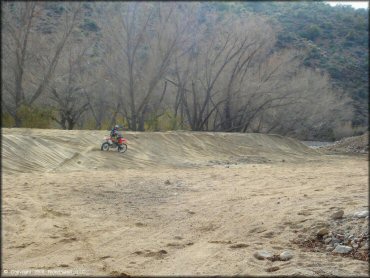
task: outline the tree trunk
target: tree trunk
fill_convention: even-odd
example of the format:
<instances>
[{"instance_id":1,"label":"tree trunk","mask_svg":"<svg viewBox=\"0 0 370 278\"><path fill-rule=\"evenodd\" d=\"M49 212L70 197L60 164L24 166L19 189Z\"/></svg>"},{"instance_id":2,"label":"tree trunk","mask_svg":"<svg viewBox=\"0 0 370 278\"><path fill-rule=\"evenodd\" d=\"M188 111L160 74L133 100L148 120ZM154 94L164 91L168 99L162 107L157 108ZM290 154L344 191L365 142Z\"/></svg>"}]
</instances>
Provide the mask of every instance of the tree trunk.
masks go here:
<instances>
[{"instance_id":1,"label":"tree trunk","mask_svg":"<svg viewBox=\"0 0 370 278\"><path fill-rule=\"evenodd\" d=\"M67 122L68 124L68 130L73 130L74 127L76 123L73 118L69 117L68 118Z\"/></svg>"},{"instance_id":2,"label":"tree trunk","mask_svg":"<svg viewBox=\"0 0 370 278\"><path fill-rule=\"evenodd\" d=\"M22 123L22 121L20 117L18 115L18 110L15 114L14 121L15 119L15 127L21 127Z\"/></svg>"},{"instance_id":3,"label":"tree trunk","mask_svg":"<svg viewBox=\"0 0 370 278\"><path fill-rule=\"evenodd\" d=\"M232 126L231 111L231 105L230 96L228 96L224 108L224 121L222 126L223 130L230 130Z\"/></svg>"}]
</instances>

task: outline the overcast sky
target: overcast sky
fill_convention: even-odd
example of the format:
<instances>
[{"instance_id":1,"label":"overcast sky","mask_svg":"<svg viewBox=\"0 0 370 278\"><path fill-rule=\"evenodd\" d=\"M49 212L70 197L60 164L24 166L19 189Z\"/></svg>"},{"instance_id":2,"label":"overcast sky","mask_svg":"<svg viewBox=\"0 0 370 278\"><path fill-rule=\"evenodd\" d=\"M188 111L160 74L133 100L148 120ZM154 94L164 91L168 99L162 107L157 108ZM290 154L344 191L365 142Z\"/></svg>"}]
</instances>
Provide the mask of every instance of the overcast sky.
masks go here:
<instances>
[{"instance_id":1,"label":"overcast sky","mask_svg":"<svg viewBox=\"0 0 370 278\"><path fill-rule=\"evenodd\" d=\"M368 2L366 1L359 1L347 2L332 1L328 2L325 2L332 6L334 6L338 4L346 5L350 5L354 8L356 9L359 8L368 8Z\"/></svg>"}]
</instances>

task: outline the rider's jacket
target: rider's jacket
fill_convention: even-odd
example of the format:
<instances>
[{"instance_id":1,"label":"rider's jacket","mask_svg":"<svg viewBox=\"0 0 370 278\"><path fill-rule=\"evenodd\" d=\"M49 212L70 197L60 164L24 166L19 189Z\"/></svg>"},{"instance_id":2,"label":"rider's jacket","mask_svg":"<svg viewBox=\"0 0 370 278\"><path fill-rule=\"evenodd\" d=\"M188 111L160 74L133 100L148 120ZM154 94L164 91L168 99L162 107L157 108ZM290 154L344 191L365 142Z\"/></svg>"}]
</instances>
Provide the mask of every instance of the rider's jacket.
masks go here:
<instances>
[{"instance_id":1,"label":"rider's jacket","mask_svg":"<svg viewBox=\"0 0 370 278\"><path fill-rule=\"evenodd\" d=\"M111 134L111 137L116 137L118 134L117 130L114 128L111 130L110 136Z\"/></svg>"}]
</instances>

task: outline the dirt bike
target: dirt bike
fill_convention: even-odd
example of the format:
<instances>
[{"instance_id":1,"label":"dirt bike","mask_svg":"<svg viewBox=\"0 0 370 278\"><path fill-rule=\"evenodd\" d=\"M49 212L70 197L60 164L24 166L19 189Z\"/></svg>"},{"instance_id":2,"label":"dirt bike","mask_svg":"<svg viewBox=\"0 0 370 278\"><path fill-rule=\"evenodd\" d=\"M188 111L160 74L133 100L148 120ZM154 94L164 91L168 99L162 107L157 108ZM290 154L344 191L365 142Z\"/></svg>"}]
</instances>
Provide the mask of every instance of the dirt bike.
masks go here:
<instances>
[{"instance_id":1,"label":"dirt bike","mask_svg":"<svg viewBox=\"0 0 370 278\"><path fill-rule=\"evenodd\" d=\"M111 136L108 136L104 138L104 141L101 146L101 150L103 151L107 151L111 148L117 148L117 151L123 153L127 150L127 140L124 138L120 136L119 135L116 142Z\"/></svg>"}]
</instances>

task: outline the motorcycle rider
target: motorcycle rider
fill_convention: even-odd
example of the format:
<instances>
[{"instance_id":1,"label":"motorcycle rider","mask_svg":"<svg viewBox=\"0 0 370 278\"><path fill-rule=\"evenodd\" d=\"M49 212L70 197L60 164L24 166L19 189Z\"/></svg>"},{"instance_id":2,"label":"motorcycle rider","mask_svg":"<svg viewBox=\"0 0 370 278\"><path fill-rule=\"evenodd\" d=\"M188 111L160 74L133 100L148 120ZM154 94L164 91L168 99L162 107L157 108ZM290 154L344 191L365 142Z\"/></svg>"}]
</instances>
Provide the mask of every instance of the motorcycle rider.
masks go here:
<instances>
[{"instance_id":1,"label":"motorcycle rider","mask_svg":"<svg viewBox=\"0 0 370 278\"><path fill-rule=\"evenodd\" d=\"M110 135L113 141L116 142L117 142L118 137L119 135L118 131L119 127L119 125L115 125L112 129L110 133Z\"/></svg>"}]
</instances>

